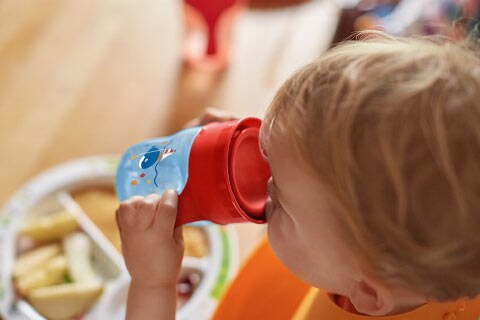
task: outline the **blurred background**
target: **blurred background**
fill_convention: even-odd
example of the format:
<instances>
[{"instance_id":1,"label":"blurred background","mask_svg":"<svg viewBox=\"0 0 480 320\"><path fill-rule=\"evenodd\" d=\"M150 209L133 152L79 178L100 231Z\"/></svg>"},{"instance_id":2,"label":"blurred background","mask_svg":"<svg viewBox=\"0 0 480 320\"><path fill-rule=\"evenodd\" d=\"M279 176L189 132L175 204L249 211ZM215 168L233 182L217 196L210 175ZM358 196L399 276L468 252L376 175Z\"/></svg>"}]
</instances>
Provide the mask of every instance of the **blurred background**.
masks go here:
<instances>
[{"instance_id":1,"label":"blurred background","mask_svg":"<svg viewBox=\"0 0 480 320\"><path fill-rule=\"evenodd\" d=\"M0 0L0 151L0 206L21 186L44 169L71 159L100 154L120 154L129 146L144 139L170 134L180 129L189 120L202 114L206 107L215 107L237 116L262 116L274 92L291 73L355 31L369 28L382 29L393 34L452 34L452 22L464 17L471 30L479 13L479 0L311 0L202 1L158 0L68 0ZM216 52L206 52L204 30L195 25L195 18L222 16L228 17L216 25ZM236 7L233 15L227 10Z\"/></svg>"},{"instance_id":2,"label":"blurred background","mask_svg":"<svg viewBox=\"0 0 480 320\"><path fill-rule=\"evenodd\" d=\"M46 169L73 159L95 155L117 155L133 144L145 139L167 135L179 130L190 120L201 115L207 107L214 107L234 116L262 116L277 88L298 68L319 56L333 45L351 36L353 32L368 29L382 30L395 35L445 35L455 38L475 35L479 12L479 0L277 0L225 1L177 0L0 0L0 180L0 208L4 205L22 185ZM117 204L112 191L100 189L79 197L90 209L101 229L115 233L113 210ZM264 232L263 226L241 225L236 227L240 238L240 258L244 259Z\"/></svg>"}]
</instances>

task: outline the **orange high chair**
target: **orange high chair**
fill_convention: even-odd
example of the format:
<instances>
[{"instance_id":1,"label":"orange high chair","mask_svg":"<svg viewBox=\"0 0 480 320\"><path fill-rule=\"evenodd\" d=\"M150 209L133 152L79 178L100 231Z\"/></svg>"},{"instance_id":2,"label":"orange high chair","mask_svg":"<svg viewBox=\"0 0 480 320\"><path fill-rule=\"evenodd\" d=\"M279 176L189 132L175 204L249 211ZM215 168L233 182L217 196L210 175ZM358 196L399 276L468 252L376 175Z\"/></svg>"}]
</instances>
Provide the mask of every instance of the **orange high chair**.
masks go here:
<instances>
[{"instance_id":1,"label":"orange high chair","mask_svg":"<svg viewBox=\"0 0 480 320\"><path fill-rule=\"evenodd\" d=\"M271 249L266 239L264 239L259 246L241 268L238 274L231 284L222 298L212 320L238 320L251 319L274 320L282 320L291 319L294 315L300 304L310 288L310 286L300 280L284 267L274 254Z\"/></svg>"}]
</instances>

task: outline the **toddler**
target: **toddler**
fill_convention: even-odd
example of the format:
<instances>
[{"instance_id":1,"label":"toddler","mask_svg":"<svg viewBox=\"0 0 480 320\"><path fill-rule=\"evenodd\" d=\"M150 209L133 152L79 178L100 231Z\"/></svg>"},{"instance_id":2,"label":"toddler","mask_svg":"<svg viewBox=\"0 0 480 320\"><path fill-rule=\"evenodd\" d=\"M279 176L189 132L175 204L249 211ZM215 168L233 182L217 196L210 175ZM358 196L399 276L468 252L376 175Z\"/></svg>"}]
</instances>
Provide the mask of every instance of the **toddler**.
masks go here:
<instances>
[{"instance_id":1,"label":"toddler","mask_svg":"<svg viewBox=\"0 0 480 320\"><path fill-rule=\"evenodd\" d=\"M423 39L392 38L378 33L359 42L348 42L332 49L316 61L299 70L279 89L263 121L260 137L262 151L269 162L272 176L268 184L269 195L266 208L269 242L274 252L287 268L310 285L342 298L343 319L365 319L373 316L398 319L414 319L416 310L433 305L456 319L476 319L480 314L480 230L480 59L470 51L453 44ZM181 227L175 228L177 196L173 190L159 196L135 197L122 203L116 212L126 263L132 278L127 305L127 319L175 319L176 280L180 269L183 250ZM449 300L462 301L461 313L449 313Z\"/></svg>"}]
</instances>

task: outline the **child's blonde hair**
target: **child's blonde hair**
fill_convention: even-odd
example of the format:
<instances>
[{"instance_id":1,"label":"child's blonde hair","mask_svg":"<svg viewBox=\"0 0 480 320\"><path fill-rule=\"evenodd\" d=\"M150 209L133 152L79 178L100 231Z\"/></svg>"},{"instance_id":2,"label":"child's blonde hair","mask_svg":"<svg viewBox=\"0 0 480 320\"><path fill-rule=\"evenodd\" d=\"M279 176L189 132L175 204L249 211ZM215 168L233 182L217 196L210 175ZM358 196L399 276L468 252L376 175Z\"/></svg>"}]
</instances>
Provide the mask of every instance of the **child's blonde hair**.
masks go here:
<instances>
[{"instance_id":1,"label":"child's blonde hair","mask_svg":"<svg viewBox=\"0 0 480 320\"><path fill-rule=\"evenodd\" d=\"M318 174L319 178L338 202L335 213L343 229L342 236L366 267L387 282L399 284L432 299L441 301L480 295L480 60L471 52L451 43L420 39L394 38L380 35L357 42L348 42L329 51L317 61L301 69L283 85L275 97L264 121L273 122L272 130L278 130Z\"/></svg>"}]
</instances>

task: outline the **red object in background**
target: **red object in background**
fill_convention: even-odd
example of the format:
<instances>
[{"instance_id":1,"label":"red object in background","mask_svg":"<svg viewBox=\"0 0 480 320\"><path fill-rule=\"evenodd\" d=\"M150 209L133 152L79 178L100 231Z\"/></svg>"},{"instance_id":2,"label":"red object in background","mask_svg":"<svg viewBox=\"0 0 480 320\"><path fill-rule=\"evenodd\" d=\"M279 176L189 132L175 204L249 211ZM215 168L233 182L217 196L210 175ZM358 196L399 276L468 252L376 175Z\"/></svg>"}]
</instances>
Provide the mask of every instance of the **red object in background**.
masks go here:
<instances>
[{"instance_id":1,"label":"red object in background","mask_svg":"<svg viewBox=\"0 0 480 320\"><path fill-rule=\"evenodd\" d=\"M206 220L219 224L224 224L240 222L266 223L264 211L267 194L267 182L270 176L268 163L264 160L261 154L258 141L258 136L261 120L256 118L246 118L238 121L233 121L212 123L204 126L195 139L191 148L189 159L187 184L179 197L178 213L176 225L179 225L195 221Z\"/></svg>"},{"instance_id":2,"label":"red object in background","mask_svg":"<svg viewBox=\"0 0 480 320\"><path fill-rule=\"evenodd\" d=\"M186 29L184 53L184 58L188 65L194 68L214 71L222 69L227 65L230 51L232 26L236 16L245 6L246 0L185 0L184 4L186 24Z\"/></svg>"}]
</instances>

